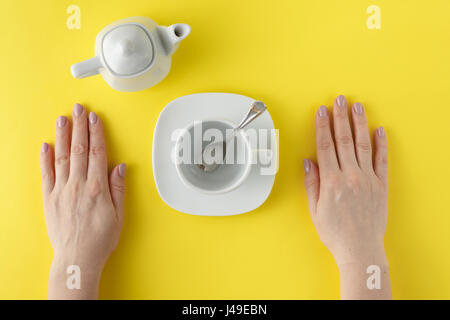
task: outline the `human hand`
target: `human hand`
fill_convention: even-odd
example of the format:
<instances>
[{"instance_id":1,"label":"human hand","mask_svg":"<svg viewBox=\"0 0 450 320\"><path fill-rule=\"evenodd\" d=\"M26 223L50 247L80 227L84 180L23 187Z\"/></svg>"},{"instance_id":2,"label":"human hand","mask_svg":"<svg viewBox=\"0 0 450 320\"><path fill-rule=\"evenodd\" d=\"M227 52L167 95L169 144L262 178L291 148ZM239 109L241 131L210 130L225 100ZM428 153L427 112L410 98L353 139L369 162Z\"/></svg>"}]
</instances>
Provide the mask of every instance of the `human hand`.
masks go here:
<instances>
[{"instance_id":1,"label":"human hand","mask_svg":"<svg viewBox=\"0 0 450 320\"><path fill-rule=\"evenodd\" d=\"M122 227L124 206L124 186L125 164L116 165L108 178L107 159L103 127L100 119L95 113L91 112L88 119L86 110L80 105L76 104L73 111L73 128L71 133L69 120L62 116L58 118L54 151L48 144L43 143L41 153L41 166L45 219L51 244L54 250L54 254L49 283L49 298L96 298L100 276L104 265L112 252L116 248ZM66 270L69 265L80 266L82 287L81 291L69 291L66 287Z\"/></svg>"},{"instance_id":2,"label":"human hand","mask_svg":"<svg viewBox=\"0 0 450 320\"><path fill-rule=\"evenodd\" d=\"M334 103L333 109L334 139L331 129L330 114L325 106L321 106L316 116L316 137L318 168L312 160L304 159L305 179L305 184L312 220L321 240L330 251L340 269L341 273L350 265L367 266L375 264L387 267L387 262L384 250L384 238L387 220L388 175L387 168L387 140L383 126L377 129L374 136L375 150L373 157L370 137L366 117L363 106L359 103L355 103L352 108L352 115L354 136L348 118L347 102L344 96L339 96Z\"/></svg>"}]
</instances>

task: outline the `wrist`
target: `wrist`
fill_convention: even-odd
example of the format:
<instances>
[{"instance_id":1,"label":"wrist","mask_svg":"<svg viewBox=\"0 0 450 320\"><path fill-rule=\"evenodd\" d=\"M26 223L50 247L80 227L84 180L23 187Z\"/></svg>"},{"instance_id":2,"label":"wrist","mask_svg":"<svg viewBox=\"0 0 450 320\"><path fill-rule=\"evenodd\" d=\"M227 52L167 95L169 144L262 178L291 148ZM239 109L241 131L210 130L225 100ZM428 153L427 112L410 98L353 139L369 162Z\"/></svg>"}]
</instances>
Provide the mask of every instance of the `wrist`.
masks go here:
<instances>
[{"instance_id":1,"label":"wrist","mask_svg":"<svg viewBox=\"0 0 450 320\"><path fill-rule=\"evenodd\" d=\"M105 264L106 264L107 259L104 259L97 256L93 257L91 253L87 254L88 255L79 252L83 250L77 250L69 248L64 250L55 250L53 259L53 263L56 267L61 268L66 268L70 265L77 265L81 267L83 266L84 271L91 274L101 273Z\"/></svg>"},{"instance_id":2,"label":"wrist","mask_svg":"<svg viewBox=\"0 0 450 320\"><path fill-rule=\"evenodd\" d=\"M337 264L338 268L341 269L349 265L360 265L365 266L374 265L387 266L388 264L387 258L385 252L383 243L381 243L371 246L364 246L344 248L336 251L333 255Z\"/></svg>"},{"instance_id":3,"label":"wrist","mask_svg":"<svg viewBox=\"0 0 450 320\"><path fill-rule=\"evenodd\" d=\"M336 260L339 269L341 293L341 299L392 299L392 295L390 283L389 270L388 262L383 248L377 248L372 251L350 257L346 257L346 259Z\"/></svg>"},{"instance_id":4,"label":"wrist","mask_svg":"<svg viewBox=\"0 0 450 320\"><path fill-rule=\"evenodd\" d=\"M99 277L103 270L104 264L92 260L90 261L86 259L76 258L78 257L72 257L64 255L59 255L55 254L52 262L51 271L52 272L68 275L67 271L68 267L73 266L78 266L85 276L92 278Z\"/></svg>"},{"instance_id":5,"label":"wrist","mask_svg":"<svg viewBox=\"0 0 450 320\"><path fill-rule=\"evenodd\" d=\"M49 278L49 299L96 299L98 296L98 289L103 267L103 265L61 255L55 255L51 266Z\"/></svg>"}]
</instances>

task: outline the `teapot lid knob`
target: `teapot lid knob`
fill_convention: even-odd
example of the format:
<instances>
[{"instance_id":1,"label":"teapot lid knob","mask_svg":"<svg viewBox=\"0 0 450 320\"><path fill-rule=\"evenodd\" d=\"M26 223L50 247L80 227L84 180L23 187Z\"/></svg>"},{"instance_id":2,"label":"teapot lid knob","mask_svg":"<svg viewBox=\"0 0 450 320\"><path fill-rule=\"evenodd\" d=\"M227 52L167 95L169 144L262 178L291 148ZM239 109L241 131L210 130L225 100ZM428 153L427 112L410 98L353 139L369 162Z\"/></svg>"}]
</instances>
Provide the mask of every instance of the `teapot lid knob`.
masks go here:
<instances>
[{"instance_id":1,"label":"teapot lid knob","mask_svg":"<svg viewBox=\"0 0 450 320\"><path fill-rule=\"evenodd\" d=\"M106 33L102 40L102 52L105 63L113 72L120 76L132 76L143 71L152 64L154 56L154 49L152 40L146 30L138 24L124 24L118 26Z\"/></svg>"},{"instance_id":2,"label":"teapot lid knob","mask_svg":"<svg viewBox=\"0 0 450 320\"><path fill-rule=\"evenodd\" d=\"M134 52L135 47L133 42L129 39L122 39L119 44L119 46L121 50L123 56L131 56Z\"/></svg>"}]
</instances>

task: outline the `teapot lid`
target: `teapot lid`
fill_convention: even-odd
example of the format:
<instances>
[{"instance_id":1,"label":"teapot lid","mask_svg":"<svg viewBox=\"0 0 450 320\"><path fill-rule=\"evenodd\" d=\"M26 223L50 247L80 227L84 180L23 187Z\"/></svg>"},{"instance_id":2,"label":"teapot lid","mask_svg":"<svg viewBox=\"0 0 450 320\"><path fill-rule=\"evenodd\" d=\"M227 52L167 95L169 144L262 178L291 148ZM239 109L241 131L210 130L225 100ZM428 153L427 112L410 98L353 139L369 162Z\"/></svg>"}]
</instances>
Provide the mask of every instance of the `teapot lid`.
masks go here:
<instances>
[{"instance_id":1,"label":"teapot lid","mask_svg":"<svg viewBox=\"0 0 450 320\"><path fill-rule=\"evenodd\" d=\"M108 32L104 37L102 43L102 52L104 60L108 67L115 73L120 76L131 76L141 72L151 65L154 55L154 50L152 41L146 30L142 27L136 24L124 24L116 27Z\"/></svg>"}]
</instances>

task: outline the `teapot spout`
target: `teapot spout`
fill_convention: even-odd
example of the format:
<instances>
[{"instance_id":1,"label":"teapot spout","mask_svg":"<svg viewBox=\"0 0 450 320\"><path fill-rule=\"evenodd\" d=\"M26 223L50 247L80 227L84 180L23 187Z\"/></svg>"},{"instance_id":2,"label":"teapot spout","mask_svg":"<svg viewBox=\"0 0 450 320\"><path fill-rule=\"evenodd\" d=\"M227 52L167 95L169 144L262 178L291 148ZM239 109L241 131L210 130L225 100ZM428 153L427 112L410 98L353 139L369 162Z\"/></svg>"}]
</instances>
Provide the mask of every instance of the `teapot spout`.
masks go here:
<instances>
[{"instance_id":1,"label":"teapot spout","mask_svg":"<svg viewBox=\"0 0 450 320\"><path fill-rule=\"evenodd\" d=\"M161 39L167 55L171 55L178 49L179 43L189 35L191 30L190 26L186 24L178 23L180 24L174 24L168 27L159 27L160 35Z\"/></svg>"}]
</instances>

